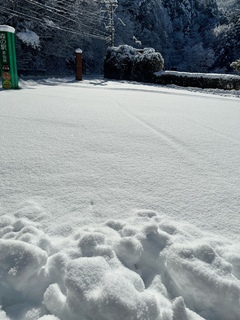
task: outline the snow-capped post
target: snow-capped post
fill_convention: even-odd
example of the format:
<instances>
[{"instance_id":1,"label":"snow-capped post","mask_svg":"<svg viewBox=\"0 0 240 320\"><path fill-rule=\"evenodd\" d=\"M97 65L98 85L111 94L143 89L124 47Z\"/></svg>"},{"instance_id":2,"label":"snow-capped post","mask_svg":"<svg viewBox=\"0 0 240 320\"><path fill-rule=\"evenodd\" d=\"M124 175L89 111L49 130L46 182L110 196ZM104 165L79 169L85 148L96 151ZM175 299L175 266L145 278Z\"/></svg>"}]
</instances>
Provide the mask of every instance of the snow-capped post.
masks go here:
<instances>
[{"instance_id":1,"label":"snow-capped post","mask_svg":"<svg viewBox=\"0 0 240 320\"><path fill-rule=\"evenodd\" d=\"M6 25L0 25L0 63L2 83L2 87L5 89L17 89L18 87L18 83L17 64L16 60L15 37L15 30L13 27Z\"/></svg>"},{"instance_id":2,"label":"snow-capped post","mask_svg":"<svg viewBox=\"0 0 240 320\"><path fill-rule=\"evenodd\" d=\"M75 56L76 72L76 80L77 80L81 81L82 79L82 50L79 48L75 50Z\"/></svg>"}]
</instances>

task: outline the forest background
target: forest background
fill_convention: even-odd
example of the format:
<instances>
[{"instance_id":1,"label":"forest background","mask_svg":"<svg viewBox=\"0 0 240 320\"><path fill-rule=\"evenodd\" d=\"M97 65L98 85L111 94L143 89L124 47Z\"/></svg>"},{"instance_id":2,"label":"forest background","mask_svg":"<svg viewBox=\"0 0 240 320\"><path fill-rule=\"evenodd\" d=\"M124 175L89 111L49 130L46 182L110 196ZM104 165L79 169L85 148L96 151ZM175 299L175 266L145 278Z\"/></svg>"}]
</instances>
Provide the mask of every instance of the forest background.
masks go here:
<instances>
[{"instance_id":1,"label":"forest background","mask_svg":"<svg viewBox=\"0 0 240 320\"><path fill-rule=\"evenodd\" d=\"M66 74L74 72L75 49L80 47L83 51L83 63L84 73L103 73L103 62L107 47L113 45L118 46L124 44L139 48L151 47L162 54L165 62L165 69L193 72L237 73L229 64L240 58L240 0L234 0L97 0L0 0L1 7L0 24L6 24L12 26L16 29L16 46L19 74Z\"/></svg>"}]
</instances>

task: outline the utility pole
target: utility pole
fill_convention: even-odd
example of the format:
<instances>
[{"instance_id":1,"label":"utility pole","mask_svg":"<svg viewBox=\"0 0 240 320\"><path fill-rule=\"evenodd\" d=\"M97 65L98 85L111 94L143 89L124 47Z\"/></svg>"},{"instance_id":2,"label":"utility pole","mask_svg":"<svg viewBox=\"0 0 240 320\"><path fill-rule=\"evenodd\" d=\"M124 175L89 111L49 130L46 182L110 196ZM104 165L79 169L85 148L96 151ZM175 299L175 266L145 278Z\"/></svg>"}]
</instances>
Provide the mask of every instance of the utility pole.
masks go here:
<instances>
[{"instance_id":1,"label":"utility pole","mask_svg":"<svg viewBox=\"0 0 240 320\"><path fill-rule=\"evenodd\" d=\"M110 29L110 42L111 46L114 46L115 29L114 26L114 12L116 9L118 5L118 4L117 0L102 0L101 2L105 5L108 11L109 17L109 24L108 28Z\"/></svg>"},{"instance_id":2,"label":"utility pole","mask_svg":"<svg viewBox=\"0 0 240 320\"><path fill-rule=\"evenodd\" d=\"M111 38L111 47L115 46L114 45L114 38L115 34L114 21L113 17L114 7L112 2L110 2L110 22Z\"/></svg>"}]
</instances>

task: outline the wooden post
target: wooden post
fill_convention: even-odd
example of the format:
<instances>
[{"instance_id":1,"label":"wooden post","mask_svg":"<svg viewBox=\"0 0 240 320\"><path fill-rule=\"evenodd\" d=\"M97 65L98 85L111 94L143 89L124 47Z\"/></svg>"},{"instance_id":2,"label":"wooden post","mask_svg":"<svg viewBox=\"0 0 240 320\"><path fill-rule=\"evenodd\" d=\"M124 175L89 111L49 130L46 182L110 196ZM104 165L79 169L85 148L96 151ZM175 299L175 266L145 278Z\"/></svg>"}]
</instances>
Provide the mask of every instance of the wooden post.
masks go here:
<instances>
[{"instance_id":1,"label":"wooden post","mask_svg":"<svg viewBox=\"0 0 240 320\"><path fill-rule=\"evenodd\" d=\"M76 80L77 80L81 81L82 79L82 50L78 48L78 49L75 50L76 72Z\"/></svg>"}]
</instances>

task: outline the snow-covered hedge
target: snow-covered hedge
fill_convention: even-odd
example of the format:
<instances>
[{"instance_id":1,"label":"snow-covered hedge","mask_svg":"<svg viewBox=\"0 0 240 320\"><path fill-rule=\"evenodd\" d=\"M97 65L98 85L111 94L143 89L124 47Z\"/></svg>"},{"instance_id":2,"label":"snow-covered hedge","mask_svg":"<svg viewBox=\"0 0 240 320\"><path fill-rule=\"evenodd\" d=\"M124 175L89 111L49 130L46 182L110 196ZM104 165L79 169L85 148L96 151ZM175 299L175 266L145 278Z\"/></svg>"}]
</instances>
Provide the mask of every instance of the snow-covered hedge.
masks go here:
<instances>
[{"instance_id":1,"label":"snow-covered hedge","mask_svg":"<svg viewBox=\"0 0 240 320\"><path fill-rule=\"evenodd\" d=\"M139 50L127 45L122 45L118 47L110 47L108 48L104 62L104 76L107 78L125 80L147 81L151 82L154 78L154 72L161 71L164 65L164 61L161 54L157 52L151 48L147 48Z\"/></svg>"},{"instance_id":2,"label":"snow-covered hedge","mask_svg":"<svg viewBox=\"0 0 240 320\"><path fill-rule=\"evenodd\" d=\"M229 90L233 89L240 90L240 76L236 75L215 74L201 73L192 73L172 71L165 71L163 72L159 72L155 73L155 78L154 82L158 84L173 84L186 87L212 88L216 88L220 89Z\"/></svg>"},{"instance_id":3,"label":"snow-covered hedge","mask_svg":"<svg viewBox=\"0 0 240 320\"><path fill-rule=\"evenodd\" d=\"M233 89L240 90L240 76L236 75L213 74L205 73L195 73L171 71L162 71L164 65L164 61L161 54L150 48L139 50L127 45L122 45L118 47L109 47L106 54L104 62L104 77L109 79L141 81L162 84L173 84L186 87L215 88L229 90Z\"/></svg>"}]
</instances>

